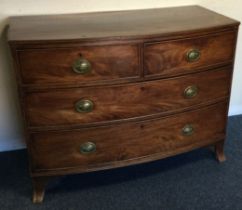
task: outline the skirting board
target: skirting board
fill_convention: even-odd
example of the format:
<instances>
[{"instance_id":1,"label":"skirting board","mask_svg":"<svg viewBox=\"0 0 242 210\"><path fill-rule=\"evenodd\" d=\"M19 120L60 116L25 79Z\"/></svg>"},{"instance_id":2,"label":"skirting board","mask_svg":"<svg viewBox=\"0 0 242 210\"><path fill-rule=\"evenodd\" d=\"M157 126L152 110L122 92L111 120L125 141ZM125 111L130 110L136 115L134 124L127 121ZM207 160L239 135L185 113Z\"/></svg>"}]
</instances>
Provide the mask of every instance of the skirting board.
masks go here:
<instances>
[{"instance_id":1,"label":"skirting board","mask_svg":"<svg viewBox=\"0 0 242 210\"><path fill-rule=\"evenodd\" d=\"M230 106L229 111L229 116L240 115L242 114L242 104L239 106L240 105Z\"/></svg>"},{"instance_id":2,"label":"skirting board","mask_svg":"<svg viewBox=\"0 0 242 210\"><path fill-rule=\"evenodd\" d=\"M26 146L23 140L24 139L19 138L16 138L12 139L0 139L0 152L7 151L16 150L26 148Z\"/></svg>"}]
</instances>

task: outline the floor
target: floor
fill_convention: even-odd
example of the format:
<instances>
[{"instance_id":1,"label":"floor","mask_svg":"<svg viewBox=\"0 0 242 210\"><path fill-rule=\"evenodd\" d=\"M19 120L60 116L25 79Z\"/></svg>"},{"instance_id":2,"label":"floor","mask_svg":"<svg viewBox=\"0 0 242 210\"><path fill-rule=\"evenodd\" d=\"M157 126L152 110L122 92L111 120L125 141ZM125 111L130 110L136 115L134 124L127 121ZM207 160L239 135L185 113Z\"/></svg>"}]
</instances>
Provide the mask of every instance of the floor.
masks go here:
<instances>
[{"instance_id":1,"label":"floor","mask_svg":"<svg viewBox=\"0 0 242 210\"><path fill-rule=\"evenodd\" d=\"M28 175L27 155L25 150L0 153L0 210L33 210L37 209L46 210L112 210L190 210L242 210L242 115L229 118L227 139L225 151L228 160L220 165L215 159L213 152L206 148L197 150L174 157L146 164L117 169L78 175L72 175L58 178L54 180L49 184L43 204L32 204L31 199L31 181Z\"/></svg>"}]
</instances>

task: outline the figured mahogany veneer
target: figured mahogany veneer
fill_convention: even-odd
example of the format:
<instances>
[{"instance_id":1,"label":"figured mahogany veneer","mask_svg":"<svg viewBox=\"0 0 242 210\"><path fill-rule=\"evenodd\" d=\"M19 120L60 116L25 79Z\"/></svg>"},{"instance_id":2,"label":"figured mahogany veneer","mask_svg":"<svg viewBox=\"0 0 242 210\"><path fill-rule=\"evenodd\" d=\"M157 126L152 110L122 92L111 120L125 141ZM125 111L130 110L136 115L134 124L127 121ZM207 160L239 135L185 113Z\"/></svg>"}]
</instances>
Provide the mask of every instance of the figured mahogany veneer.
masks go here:
<instances>
[{"instance_id":1,"label":"figured mahogany veneer","mask_svg":"<svg viewBox=\"0 0 242 210\"><path fill-rule=\"evenodd\" d=\"M195 105L206 104L223 100L229 96L229 90L231 78L231 67L225 67L223 68L201 73L167 79L161 81L157 80L147 82L133 83L125 85L121 85L98 87L75 89L68 89L60 90L35 92L26 94L24 98L26 120L32 128L41 126L45 127L59 125L63 126L68 125L82 125L94 123L110 122L124 119L135 118L140 118L151 115L158 115L165 114L184 109L187 109ZM75 110L75 103L81 99L89 99L93 101L94 105L93 111L88 113L80 113ZM196 85L198 91L197 95L191 98L184 97L184 91L188 86Z\"/></svg>"},{"instance_id":2,"label":"figured mahogany veneer","mask_svg":"<svg viewBox=\"0 0 242 210\"><path fill-rule=\"evenodd\" d=\"M29 154L30 170L33 183L33 203L42 202L46 185L50 177L68 174L100 170L147 162L190 151L201 147L213 145L217 159L221 162L225 160L223 149L226 132L226 124L237 35L239 22L197 6L145 10L62 15L11 17L8 38L14 60L21 108L25 125L26 140Z\"/></svg>"},{"instance_id":3,"label":"figured mahogany veneer","mask_svg":"<svg viewBox=\"0 0 242 210\"><path fill-rule=\"evenodd\" d=\"M70 131L33 133L31 136L31 146L30 150L32 154L32 170L36 172L41 171L49 170L48 173L52 174L54 170L64 170L70 168L76 168L76 170L87 171L97 170L95 168L107 168L110 163L118 164L123 161L128 164L135 163L137 160L141 162L154 156L155 160L159 156L163 157L178 153L192 147L196 147L203 146L209 143L219 141L225 137L225 118L224 114L228 105L224 102L217 105L214 105L193 111L167 117L144 121L127 123L113 126L104 126ZM95 143L97 147L96 152L88 155L80 154L80 145L90 140ZM182 131L183 127L188 123L192 125L194 129L193 135L184 135Z\"/></svg>"},{"instance_id":4,"label":"figured mahogany veneer","mask_svg":"<svg viewBox=\"0 0 242 210\"><path fill-rule=\"evenodd\" d=\"M19 55L22 81L23 84L51 84L85 82L94 82L98 80L116 80L124 78L132 78L139 77L139 48L135 45L115 45L113 46L92 46L75 48L53 49L39 49L19 51ZM72 68L73 62L81 57L83 57L91 62L92 68L89 74L81 75L74 72Z\"/></svg>"},{"instance_id":5,"label":"figured mahogany veneer","mask_svg":"<svg viewBox=\"0 0 242 210\"><path fill-rule=\"evenodd\" d=\"M177 40L157 43L146 43L144 51L144 67L146 76L152 76L157 74L161 76L166 76L184 73L184 72L188 73L196 71L200 68L215 66L224 63L228 62L233 60L234 47L236 40L236 34L233 32L225 32L201 37L186 39ZM200 59L196 62L187 62L186 53L193 49L197 49L201 52Z\"/></svg>"}]
</instances>

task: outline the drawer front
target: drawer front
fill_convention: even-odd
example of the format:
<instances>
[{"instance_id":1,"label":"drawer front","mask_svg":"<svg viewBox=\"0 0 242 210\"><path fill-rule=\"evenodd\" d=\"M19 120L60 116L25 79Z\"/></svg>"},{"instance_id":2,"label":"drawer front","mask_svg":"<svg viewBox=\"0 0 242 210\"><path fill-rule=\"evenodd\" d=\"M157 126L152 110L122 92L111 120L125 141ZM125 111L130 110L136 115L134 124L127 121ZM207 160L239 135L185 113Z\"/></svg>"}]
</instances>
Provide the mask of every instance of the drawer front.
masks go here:
<instances>
[{"instance_id":1,"label":"drawer front","mask_svg":"<svg viewBox=\"0 0 242 210\"><path fill-rule=\"evenodd\" d=\"M121 86L96 87L92 88L86 88L64 89L46 92L34 92L30 93L25 96L25 113L29 126L37 126L80 125L95 123L99 123L145 116L161 113L167 114L173 111L186 108L203 103L209 103L213 100L217 100L228 96L230 87L231 69L227 66L226 68L185 76L170 79L130 84Z\"/></svg>"},{"instance_id":2,"label":"drawer front","mask_svg":"<svg viewBox=\"0 0 242 210\"><path fill-rule=\"evenodd\" d=\"M166 118L154 119L150 121L146 121L135 123L126 123L108 127L104 126L93 128L69 131L55 132L47 132L35 133L31 135L31 139L29 143L32 156L32 164L33 171L53 169L65 169L77 167L84 171L97 169L103 167L107 168L119 166L127 164L136 163L138 158L154 159L168 156L191 150L195 148L207 145L222 139L225 135L225 124L227 113L227 103L224 102L219 104L210 106L199 110L187 112Z\"/></svg>"},{"instance_id":3,"label":"drawer front","mask_svg":"<svg viewBox=\"0 0 242 210\"><path fill-rule=\"evenodd\" d=\"M158 43L149 43L145 44L144 51L144 69L146 77L159 75L164 77L170 75L183 74L197 71L199 68L204 67L212 66L226 62L231 62L233 59L234 49L236 41L236 32L228 32L226 33L221 33L216 35L212 35L200 37L189 39L170 41Z\"/></svg>"},{"instance_id":4,"label":"drawer front","mask_svg":"<svg viewBox=\"0 0 242 210\"><path fill-rule=\"evenodd\" d=\"M139 77L139 60L138 47L135 45L123 45L121 46L93 46L74 48L42 49L24 50L18 52L20 63L20 67L22 82L24 84L60 84L66 83L71 84L76 82L81 83L97 82L104 80L116 80L126 78Z\"/></svg>"}]
</instances>

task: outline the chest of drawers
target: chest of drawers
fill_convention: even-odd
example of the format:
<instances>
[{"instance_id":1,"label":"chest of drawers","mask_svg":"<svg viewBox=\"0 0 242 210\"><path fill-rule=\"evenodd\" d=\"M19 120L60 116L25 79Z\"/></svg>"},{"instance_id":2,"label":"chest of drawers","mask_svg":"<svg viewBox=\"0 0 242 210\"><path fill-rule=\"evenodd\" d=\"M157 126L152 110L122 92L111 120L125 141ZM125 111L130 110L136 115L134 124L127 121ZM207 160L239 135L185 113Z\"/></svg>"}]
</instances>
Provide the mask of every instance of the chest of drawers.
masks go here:
<instances>
[{"instance_id":1,"label":"chest of drawers","mask_svg":"<svg viewBox=\"0 0 242 210\"><path fill-rule=\"evenodd\" d=\"M131 11L62 15L11 17L8 38L14 60L21 107L23 115L30 166L30 170L34 188L33 202L43 201L45 186L49 178L53 176L87 172L124 166L156 160L211 145L215 146L215 154L219 161L225 161L223 150L226 131L226 124L237 35L239 22L197 6Z\"/></svg>"}]
</instances>

